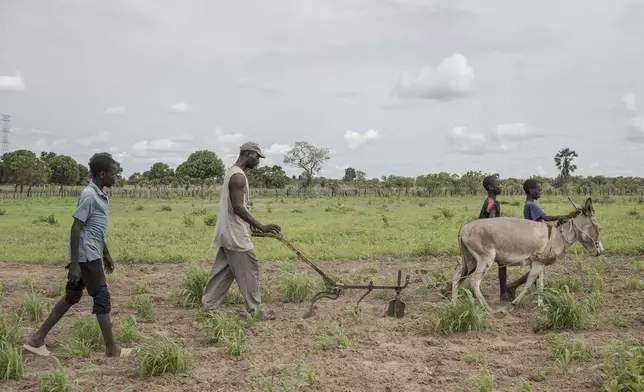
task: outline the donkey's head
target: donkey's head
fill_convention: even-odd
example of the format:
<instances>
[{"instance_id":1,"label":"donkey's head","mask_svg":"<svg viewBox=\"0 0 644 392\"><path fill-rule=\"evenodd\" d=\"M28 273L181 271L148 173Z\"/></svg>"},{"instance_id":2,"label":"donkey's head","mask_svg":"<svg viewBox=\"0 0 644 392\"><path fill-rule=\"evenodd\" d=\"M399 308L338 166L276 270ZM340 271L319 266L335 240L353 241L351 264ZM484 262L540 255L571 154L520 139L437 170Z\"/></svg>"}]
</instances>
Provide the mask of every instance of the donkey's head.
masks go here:
<instances>
[{"instance_id":1,"label":"donkey's head","mask_svg":"<svg viewBox=\"0 0 644 392\"><path fill-rule=\"evenodd\" d=\"M580 206L569 198L575 209L578 214L572 219L571 219L573 227L582 246L587 249L592 256L598 256L604 252L604 249L600 237L600 225L596 217L591 198L586 199L584 206Z\"/></svg>"}]
</instances>

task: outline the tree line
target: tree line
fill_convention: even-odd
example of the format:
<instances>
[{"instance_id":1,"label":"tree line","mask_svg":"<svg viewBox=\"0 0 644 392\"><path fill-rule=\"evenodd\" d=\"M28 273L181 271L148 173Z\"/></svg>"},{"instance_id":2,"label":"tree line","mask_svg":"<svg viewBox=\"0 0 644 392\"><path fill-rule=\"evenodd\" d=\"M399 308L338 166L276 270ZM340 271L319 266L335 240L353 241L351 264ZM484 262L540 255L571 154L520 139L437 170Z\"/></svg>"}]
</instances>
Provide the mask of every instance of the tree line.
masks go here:
<instances>
[{"instance_id":1,"label":"tree line","mask_svg":"<svg viewBox=\"0 0 644 392\"><path fill-rule=\"evenodd\" d=\"M365 172L352 167L346 168L342 179L330 179L318 176L325 164L330 158L328 149L317 147L303 141L295 143L293 148L285 154L284 164L301 170L301 175L289 177L280 165L265 166L250 170L247 174L250 186L257 189L286 190L287 194L299 194L316 189L326 190L326 194L334 195L369 194L414 194L420 196L434 196L475 195L482 193L482 181L486 174L479 171L470 171L461 175L443 172L425 174L413 177L392 175L368 179ZM22 194L26 187L28 196L32 188L47 185L57 185L61 195L65 186L85 186L90 179L88 166L77 162L70 156L42 151L39 156L28 150L19 150L3 154L0 164L0 183L13 185L13 191ZM164 162L155 162L147 171L134 173L125 179L122 175L123 170L119 163L117 173L117 187L184 189L199 188L203 194L204 188L222 183L226 168L221 160L214 151L200 150L192 153L186 160L174 169ZM644 195L644 178L634 177L578 176L574 174L577 168L573 160L579 156L575 151L566 148L559 151L553 159L560 173L554 178L532 176L540 181L546 194L619 195ZM505 195L522 195L523 179L502 177ZM99 153L112 155L106 152Z\"/></svg>"}]
</instances>

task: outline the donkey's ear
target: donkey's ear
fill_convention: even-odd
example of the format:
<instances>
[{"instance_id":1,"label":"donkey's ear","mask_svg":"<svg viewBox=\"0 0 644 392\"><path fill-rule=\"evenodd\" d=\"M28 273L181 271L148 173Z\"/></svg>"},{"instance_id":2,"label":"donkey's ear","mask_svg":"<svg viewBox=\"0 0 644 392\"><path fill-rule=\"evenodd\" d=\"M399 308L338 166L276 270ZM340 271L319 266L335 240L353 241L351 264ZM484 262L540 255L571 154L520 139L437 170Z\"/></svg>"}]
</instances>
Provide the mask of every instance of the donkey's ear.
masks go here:
<instances>
[{"instance_id":1,"label":"donkey's ear","mask_svg":"<svg viewBox=\"0 0 644 392\"><path fill-rule=\"evenodd\" d=\"M591 199L590 197L586 199L584 209L589 215L594 215L595 211L594 210L593 204Z\"/></svg>"},{"instance_id":2,"label":"donkey's ear","mask_svg":"<svg viewBox=\"0 0 644 392\"><path fill-rule=\"evenodd\" d=\"M582 207L574 202L569 196L568 198L572 204L575 209L578 210L582 210Z\"/></svg>"}]
</instances>

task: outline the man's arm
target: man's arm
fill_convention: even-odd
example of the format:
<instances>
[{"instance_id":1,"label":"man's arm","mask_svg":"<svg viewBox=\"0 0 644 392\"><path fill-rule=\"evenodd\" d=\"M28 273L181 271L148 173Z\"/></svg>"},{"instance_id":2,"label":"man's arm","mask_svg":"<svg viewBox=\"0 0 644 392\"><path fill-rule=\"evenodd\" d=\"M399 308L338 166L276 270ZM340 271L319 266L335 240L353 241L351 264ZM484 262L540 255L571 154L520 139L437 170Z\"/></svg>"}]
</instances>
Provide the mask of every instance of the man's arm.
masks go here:
<instances>
[{"instance_id":1,"label":"man's arm","mask_svg":"<svg viewBox=\"0 0 644 392\"><path fill-rule=\"evenodd\" d=\"M244 178L241 174L237 173L230 178L229 185L229 190L231 201L235 214L239 216L243 220L252 226L263 231L263 225L252 216L249 211L245 208L244 203L243 190L246 184Z\"/></svg>"}]
</instances>

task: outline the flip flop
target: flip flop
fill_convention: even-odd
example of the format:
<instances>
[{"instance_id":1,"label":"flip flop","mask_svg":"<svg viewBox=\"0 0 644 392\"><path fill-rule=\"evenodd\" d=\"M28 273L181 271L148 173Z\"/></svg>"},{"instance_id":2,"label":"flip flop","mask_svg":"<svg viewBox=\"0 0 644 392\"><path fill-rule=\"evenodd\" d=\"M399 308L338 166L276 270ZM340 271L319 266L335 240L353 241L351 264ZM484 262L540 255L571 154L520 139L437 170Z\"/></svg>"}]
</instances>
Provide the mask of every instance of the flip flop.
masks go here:
<instances>
[{"instance_id":1,"label":"flip flop","mask_svg":"<svg viewBox=\"0 0 644 392\"><path fill-rule=\"evenodd\" d=\"M133 348L121 348L120 354L119 357L126 357L130 356L133 350Z\"/></svg>"},{"instance_id":2,"label":"flip flop","mask_svg":"<svg viewBox=\"0 0 644 392\"><path fill-rule=\"evenodd\" d=\"M28 344L23 344L22 347L28 351L29 351L39 356L44 357L49 356L50 352L47 350L46 345L43 345L37 348L32 346Z\"/></svg>"}]
</instances>

